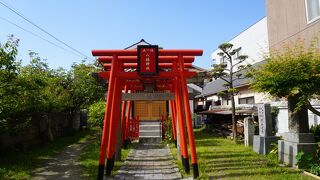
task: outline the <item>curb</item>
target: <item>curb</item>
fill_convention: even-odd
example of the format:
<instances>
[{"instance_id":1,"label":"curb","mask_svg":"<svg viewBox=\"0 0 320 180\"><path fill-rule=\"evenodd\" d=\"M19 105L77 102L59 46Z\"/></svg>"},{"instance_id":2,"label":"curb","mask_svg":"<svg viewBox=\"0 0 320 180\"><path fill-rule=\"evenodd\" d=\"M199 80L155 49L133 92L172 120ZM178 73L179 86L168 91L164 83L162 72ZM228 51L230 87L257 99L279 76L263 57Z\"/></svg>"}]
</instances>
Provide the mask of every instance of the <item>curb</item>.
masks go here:
<instances>
[{"instance_id":1,"label":"curb","mask_svg":"<svg viewBox=\"0 0 320 180\"><path fill-rule=\"evenodd\" d=\"M316 179L319 179L320 180L320 177L310 173L306 171L303 171L303 175L304 174L308 176L310 176Z\"/></svg>"}]
</instances>

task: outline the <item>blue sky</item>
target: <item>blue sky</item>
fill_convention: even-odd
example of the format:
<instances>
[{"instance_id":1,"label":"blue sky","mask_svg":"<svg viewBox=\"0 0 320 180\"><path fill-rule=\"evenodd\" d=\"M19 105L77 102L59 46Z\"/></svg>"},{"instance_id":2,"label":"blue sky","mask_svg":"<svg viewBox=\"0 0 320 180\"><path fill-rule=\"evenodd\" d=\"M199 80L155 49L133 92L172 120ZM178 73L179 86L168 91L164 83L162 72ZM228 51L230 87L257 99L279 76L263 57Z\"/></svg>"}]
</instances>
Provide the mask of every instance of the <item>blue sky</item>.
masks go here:
<instances>
[{"instance_id":1,"label":"blue sky","mask_svg":"<svg viewBox=\"0 0 320 180\"><path fill-rule=\"evenodd\" d=\"M84 0L41 0L10 0L0 0L6 2L35 23L72 47L91 57L91 49L122 49L143 39L152 44L157 44L167 49L203 49L204 53L202 57L198 57L195 62L195 65L205 68L210 68L211 62L210 55L217 47L221 43L228 41L241 32L265 16L265 0L201 0L197 1L191 0L161 0L157 1L153 0ZM40 57L46 59L51 68L62 67L68 69L73 62L81 62L82 58L58 48L2 20L1 18L7 19L30 31L39 35L59 45L64 46L25 21L21 18L0 4L0 42L4 42L9 34L13 34L21 40L18 58L23 60L23 64L29 63L28 52L31 50L39 53Z\"/></svg>"}]
</instances>

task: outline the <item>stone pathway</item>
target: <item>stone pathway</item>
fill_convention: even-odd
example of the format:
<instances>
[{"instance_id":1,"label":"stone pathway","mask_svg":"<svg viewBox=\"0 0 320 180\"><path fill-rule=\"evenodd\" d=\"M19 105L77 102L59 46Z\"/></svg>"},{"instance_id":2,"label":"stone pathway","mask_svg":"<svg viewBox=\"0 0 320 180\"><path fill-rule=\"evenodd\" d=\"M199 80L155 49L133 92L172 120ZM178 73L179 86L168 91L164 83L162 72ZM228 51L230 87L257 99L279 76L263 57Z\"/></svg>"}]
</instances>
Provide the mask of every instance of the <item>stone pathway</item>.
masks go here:
<instances>
[{"instance_id":1,"label":"stone pathway","mask_svg":"<svg viewBox=\"0 0 320 180\"><path fill-rule=\"evenodd\" d=\"M42 167L38 168L33 172L33 176L32 179L41 180L47 180L68 179L72 179L77 180L82 179L81 176L82 172L80 165L80 163L76 160L78 159L82 149L88 144L93 141L91 141L90 140L83 143L79 143L73 144L67 147L60 153L46 162Z\"/></svg>"},{"instance_id":2,"label":"stone pathway","mask_svg":"<svg viewBox=\"0 0 320 180\"><path fill-rule=\"evenodd\" d=\"M174 179L182 179L182 177L170 151L168 147L161 144L139 144L137 148L133 149L129 154L124 164L120 169L114 179Z\"/></svg>"}]
</instances>

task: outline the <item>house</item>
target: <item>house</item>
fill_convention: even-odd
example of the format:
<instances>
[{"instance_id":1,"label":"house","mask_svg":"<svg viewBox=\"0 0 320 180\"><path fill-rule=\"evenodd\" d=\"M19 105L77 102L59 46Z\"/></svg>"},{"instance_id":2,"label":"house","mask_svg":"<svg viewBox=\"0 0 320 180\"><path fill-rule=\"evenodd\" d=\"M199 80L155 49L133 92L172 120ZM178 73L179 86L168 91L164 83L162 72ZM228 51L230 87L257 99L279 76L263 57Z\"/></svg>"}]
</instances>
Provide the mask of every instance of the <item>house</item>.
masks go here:
<instances>
[{"instance_id":1,"label":"house","mask_svg":"<svg viewBox=\"0 0 320 180\"><path fill-rule=\"evenodd\" d=\"M295 41L299 38L303 39L307 46L314 36L320 38L320 0L266 0L266 9L268 30L269 46L271 50L277 49L281 48L283 44L288 44Z\"/></svg>"},{"instance_id":2,"label":"house","mask_svg":"<svg viewBox=\"0 0 320 180\"><path fill-rule=\"evenodd\" d=\"M229 41L229 43L233 44L235 49L239 49L238 53L234 56L244 55L248 55L249 57L246 61L246 63L253 64L257 65L261 63L264 59L265 54L268 54L268 45L267 22L267 18L265 17L260 20L251 26ZM230 106L231 103L229 98L221 96L219 96L219 92L225 91L225 87L223 85L225 82L221 79L217 79L210 82L205 85L201 94L196 97L197 106L196 110L197 112L205 110L209 110L209 107L220 106ZM243 79L235 82L234 86L240 91L235 97L236 106L240 105L249 104L253 104L266 101L268 95L263 94L255 92L249 88L249 79ZM213 62L217 64L224 63L225 58L218 55L221 50L217 49L211 54Z\"/></svg>"},{"instance_id":3,"label":"house","mask_svg":"<svg viewBox=\"0 0 320 180\"><path fill-rule=\"evenodd\" d=\"M267 18L265 17L260 20L245 30L229 41L228 42L234 45L234 49L239 49L239 50L235 56L244 55L248 55L248 59L245 61L250 64L254 64L260 61L264 60L264 56L268 54L269 50L269 46L267 27ZM212 60L213 60L215 64L220 64L224 62L226 57L220 56L218 54L221 50L217 49L211 54Z\"/></svg>"},{"instance_id":4,"label":"house","mask_svg":"<svg viewBox=\"0 0 320 180\"><path fill-rule=\"evenodd\" d=\"M225 81L221 79L217 79L207 83L203 88L202 93L196 97L195 101L196 103L196 112L205 119L213 121L215 123L223 123L221 124L231 123L231 111L229 110L231 106L231 99L227 96L221 95L226 89L224 85ZM267 27L267 18L265 17L260 20L251 26L229 41L229 43L234 44L233 48L238 50L233 58L242 55L247 55L250 57L243 63L253 64L253 67L259 66L260 64L264 63L264 57L269 53ZM234 87L238 89L238 92L235 97L236 110L236 114L239 120L246 116L252 116L257 114L253 109L254 103L271 102L273 99L267 94L255 92L254 90L250 89L250 79L244 78L245 79L240 79L234 82ZM220 49L216 49L211 55L214 63L219 64L226 62L226 57L219 55ZM245 75L245 72L241 73Z\"/></svg>"},{"instance_id":5,"label":"house","mask_svg":"<svg viewBox=\"0 0 320 180\"><path fill-rule=\"evenodd\" d=\"M303 40L305 45L308 46L313 39L314 38L320 38L320 0L266 0L267 25L268 29L268 33L269 45L270 51L277 50L281 50L283 45L289 45L293 43L298 39ZM283 104L283 106L280 106L280 112L278 116L279 121L281 121L281 126L284 126L284 124L288 124L287 119L288 119L287 108L286 104ZM316 115L309 111L308 113L309 117L309 125L316 125L320 123L320 117ZM311 103L316 109L320 110L320 100L314 99ZM287 127L280 127L284 131L288 131Z\"/></svg>"}]
</instances>

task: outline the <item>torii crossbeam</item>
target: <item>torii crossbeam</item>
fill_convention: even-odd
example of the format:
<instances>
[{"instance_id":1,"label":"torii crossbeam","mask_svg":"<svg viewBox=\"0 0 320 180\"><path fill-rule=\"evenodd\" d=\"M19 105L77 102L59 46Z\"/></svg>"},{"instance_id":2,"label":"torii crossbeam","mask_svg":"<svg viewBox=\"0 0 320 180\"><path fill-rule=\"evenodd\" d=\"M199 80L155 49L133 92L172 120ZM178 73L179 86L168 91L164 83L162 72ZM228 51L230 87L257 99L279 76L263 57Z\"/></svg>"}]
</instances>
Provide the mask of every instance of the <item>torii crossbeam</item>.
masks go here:
<instances>
[{"instance_id":1,"label":"torii crossbeam","mask_svg":"<svg viewBox=\"0 0 320 180\"><path fill-rule=\"evenodd\" d=\"M195 76L195 72L190 71L195 56L202 56L203 50L183 50L185 49L172 50L158 49L158 46L148 45L141 45L135 50L92 50L92 55L98 57L99 63L103 63L104 70L98 76L109 80L109 84L107 94L106 106L102 136L100 151L100 156L98 174L98 179L103 179L105 164L105 158L107 159L106 166L106 174L110 175L114 165L115 153L115 147L117 142L118 122L121 116L123 142L127 141L128 135L127 134L128 124L132 102L122 101L122 92L129 93L146 90L146 87L151 87L154 92L167 92L174 93L174 98L169 101L172 117L172 125L174 140L177 140L177 127L179 132L179 142L181 149L182 162L187 173L190 173L188 150L188 143L190 148L192 167L193 165L193 174L195 178L199 176L196 151L188 94L187 84L186 79ZM187 133L185 128L187 126Z\"/></svg>"}]
</instances>

